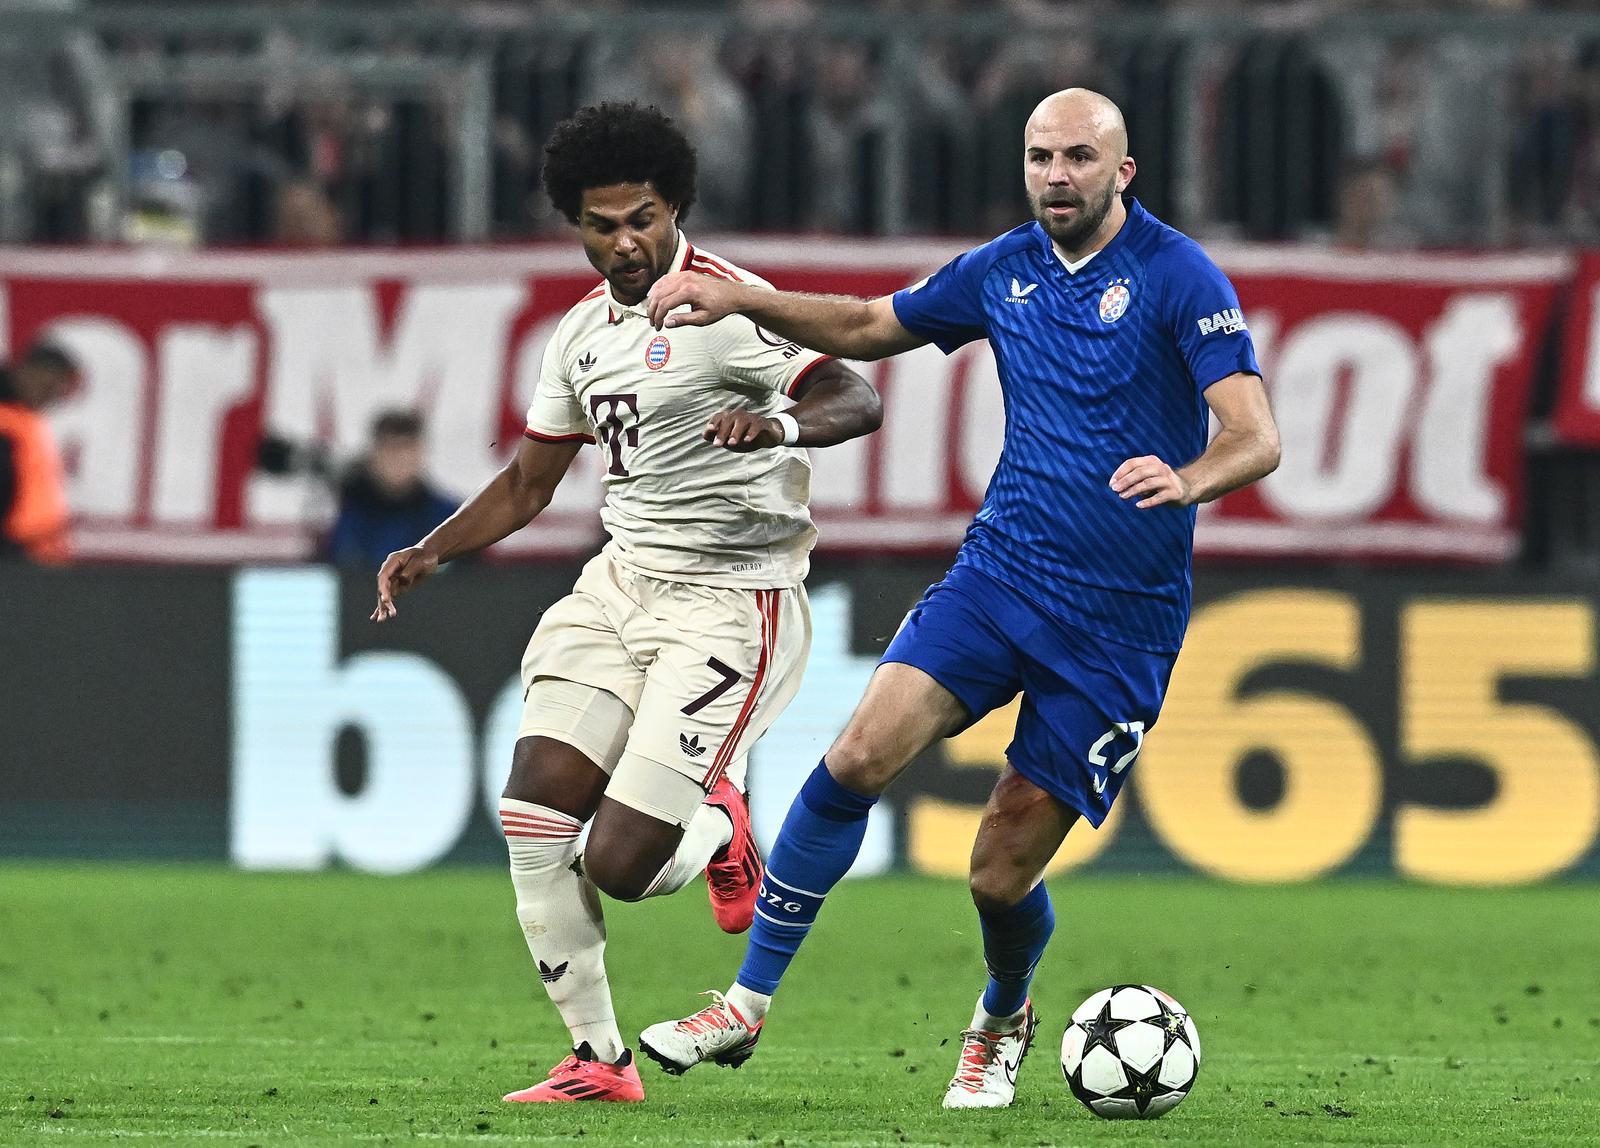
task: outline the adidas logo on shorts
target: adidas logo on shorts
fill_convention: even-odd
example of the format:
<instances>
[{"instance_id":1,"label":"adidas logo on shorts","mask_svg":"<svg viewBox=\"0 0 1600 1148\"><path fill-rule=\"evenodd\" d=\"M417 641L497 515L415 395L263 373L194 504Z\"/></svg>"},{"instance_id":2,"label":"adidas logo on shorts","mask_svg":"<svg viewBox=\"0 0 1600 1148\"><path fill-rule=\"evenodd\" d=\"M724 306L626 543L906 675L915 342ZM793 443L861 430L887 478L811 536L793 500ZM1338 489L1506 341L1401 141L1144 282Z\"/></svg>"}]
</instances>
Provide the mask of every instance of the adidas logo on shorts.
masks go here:
<instances>
[{"instance_id":1,"label":"adidas logo on shorts","mask_svg":"<svg viewBox=\"0 0 1600 1148\"><path fill-rule=\"evenodd\" d=\"M697 758L705 752L707 748L699 743L698 735L690 736L680 733L679 738L680 748L685 755L692 758Z\"/></svg>"}]
</instances>

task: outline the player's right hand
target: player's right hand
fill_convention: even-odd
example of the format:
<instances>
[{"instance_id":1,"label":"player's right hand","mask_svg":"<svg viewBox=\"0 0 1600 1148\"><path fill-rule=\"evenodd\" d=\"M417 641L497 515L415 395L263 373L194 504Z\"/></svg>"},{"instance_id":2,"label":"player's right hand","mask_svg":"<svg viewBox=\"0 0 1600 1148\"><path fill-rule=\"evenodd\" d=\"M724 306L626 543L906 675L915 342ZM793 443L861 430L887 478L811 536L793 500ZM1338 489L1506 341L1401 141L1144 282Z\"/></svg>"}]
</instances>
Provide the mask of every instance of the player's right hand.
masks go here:
<instances>
[{"instance_id":1,"label":"player's right hand","mask_svg":"<svg viewBox=\"0 0 1600 1148\"><path fill-rule=\"evenodd\" d=\"M741 408L728 408L715 413L702 432L702 440L736 453L744 453L761 449L769 449L784 444L783 426L775 420Z\"/></svg>"},{"instance_id":2,"label":"player's right hand","mask_svg":"<svg viewBox=\"0 0 1600 1148\"><path fill-rule=\"evenodd\" d=\"M397 615L395 600L411 590L420 582L438 569L439 563L436 555L420 546L414 546L390 554L381 567L377 577L377 605L369 619L380 623Z\"/></svg>"},{"instance_id":3,"label":"player's right hand","mask_svg":"<svg viewBox=\"0 0 1600 1148\"><path fill-rule=\"evenodd\" d=\"M685 326L706 326L735 312L739 285L696 272L680 271L663 276L652 285L647 296L647 310L651 325L657 329ZM687 304L689 310L670 313Z\"/></svg>"}]
</instances>

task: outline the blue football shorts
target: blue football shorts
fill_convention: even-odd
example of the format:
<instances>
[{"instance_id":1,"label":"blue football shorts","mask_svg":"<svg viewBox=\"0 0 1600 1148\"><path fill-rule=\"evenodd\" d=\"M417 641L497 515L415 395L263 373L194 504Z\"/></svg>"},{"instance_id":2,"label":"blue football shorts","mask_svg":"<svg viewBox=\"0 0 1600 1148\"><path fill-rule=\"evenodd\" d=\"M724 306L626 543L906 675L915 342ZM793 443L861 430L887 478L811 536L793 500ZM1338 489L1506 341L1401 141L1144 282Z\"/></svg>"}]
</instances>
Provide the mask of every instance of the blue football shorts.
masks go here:
<instances>
[{"instance_id":1,"label":"blue football shorts","mask_svg":"<svg viewBox=\"0 0 1600 1148\"><path fill-rule=\"evenodd\" d=\"M891 642L880 663L904 663L925 671L958 699L969 713L968 725L1021 694L1022 704L1007 758L1016 771L1099 826L1105 818L1160 711L1176 656L1124 645L1071 626L999 580L965 565L957 565L916 604Z\"/></svg>"}]
</instances>

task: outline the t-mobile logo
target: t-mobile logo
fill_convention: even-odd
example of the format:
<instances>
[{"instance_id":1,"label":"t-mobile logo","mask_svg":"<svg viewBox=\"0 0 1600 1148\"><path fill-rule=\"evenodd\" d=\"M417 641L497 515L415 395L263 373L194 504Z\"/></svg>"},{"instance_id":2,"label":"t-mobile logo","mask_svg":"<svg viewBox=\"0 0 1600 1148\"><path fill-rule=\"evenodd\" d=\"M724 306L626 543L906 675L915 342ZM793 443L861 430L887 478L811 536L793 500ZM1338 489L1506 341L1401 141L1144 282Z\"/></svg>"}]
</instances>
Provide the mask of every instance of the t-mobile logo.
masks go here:
<instances>
[{"instance_id":1,"label":"t-mobile logo","mask_svg":"<svg viewBox=\"0 0 1600 1148\"><path fill-rule=\"evenodd\" d=\"M626 477L629 473L622 461L623 446L637 447L639 440L638 422L639 416L636 394L593 394L588 397L590 416L596 428L597 437L610 454L609 475Z\"/></svg>"}]
</instances>

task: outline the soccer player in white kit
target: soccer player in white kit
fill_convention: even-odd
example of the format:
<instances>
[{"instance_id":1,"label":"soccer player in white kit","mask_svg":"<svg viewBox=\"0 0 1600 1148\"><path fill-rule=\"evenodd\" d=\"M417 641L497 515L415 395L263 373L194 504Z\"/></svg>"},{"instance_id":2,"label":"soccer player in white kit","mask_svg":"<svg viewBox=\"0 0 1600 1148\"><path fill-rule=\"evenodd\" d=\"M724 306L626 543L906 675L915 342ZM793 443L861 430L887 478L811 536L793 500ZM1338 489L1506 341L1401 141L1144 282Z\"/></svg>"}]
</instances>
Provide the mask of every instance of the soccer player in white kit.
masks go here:
<instances>
[{"instance_id":1,"label":"soccer player in white kit","mask_svg":"<svg viewBox=\"0 0 1600 1148\"><path fill-rule=\"evenodd\" d=\"M803 583L815 534L808 510L810 466L802 446L826 446L868 433L881 423L881 404L869 383L840 363L741 320L666 334L653 329L644 303L650 286L663 274L683 270L759 285L757 277L694 246L678 228L693 203L695 155L684 134L656 108L604 103L583 109L556 128L545 150L544 183L553 205L578 227L587 256L605 280L566 313L547 349L523 440L510 463L418 545L390 555L379 574L376 622L394 616L396 599L449 560L487 547L526 525L544 508L582 445L596 443L605 465L605 549L585 566L571 594L545 612L521 663L526 702L500 814L509 849L517 917L541 979L569 1029L573 1050L544 1080L504 1098L509 1101L643 1100L643 1085L617 1025L603 962L605 932L598 891L625 902L676 891L704 870L715 916L724 931L748 929L762 872L741 787L747 753L796 693L809 649L810 621ZM585 822L591 827L580 859L578 839Z\"/></svg>"}]
</instances>

